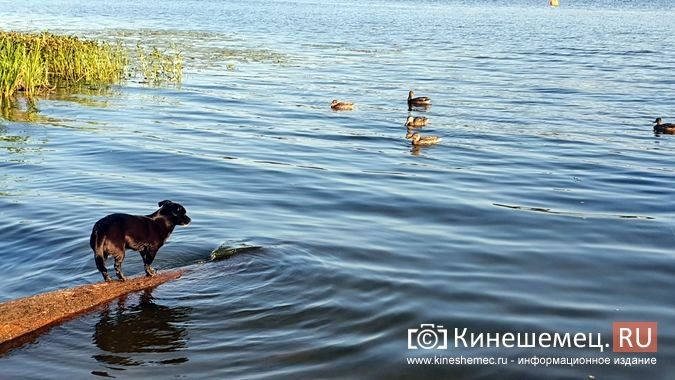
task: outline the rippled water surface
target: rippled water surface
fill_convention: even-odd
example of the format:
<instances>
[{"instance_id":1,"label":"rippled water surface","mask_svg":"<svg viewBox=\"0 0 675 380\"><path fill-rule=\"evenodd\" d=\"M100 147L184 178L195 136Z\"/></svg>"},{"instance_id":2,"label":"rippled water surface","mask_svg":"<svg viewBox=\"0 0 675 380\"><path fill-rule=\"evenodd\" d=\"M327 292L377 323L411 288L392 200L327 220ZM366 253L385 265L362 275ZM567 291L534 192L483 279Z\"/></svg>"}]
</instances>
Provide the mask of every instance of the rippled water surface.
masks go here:
<instances>
[{"instance_id":1,"label":"rippled water surface","mask_svg":"<svg viewBox=\"0 0 675 380\"><path fill-rule=\"evenodd\" d=\"M438 1L292 2L178 1L66 2L0 0L0 28L7 30L46 30L96 38L178 44L187 59L183 85L155 87L134 81L110 88L90 87L74 93L58 92L38 101L38 113L14 110L12 121L0 120L0 301L100 280L87 240L94 221L114 211L149 215L163 198L183 203L194 223L177 229L154 261L159 270L184 266L188 271L180 280L123 299L56 327L26 345L0 355L2 378L79 378L96 375L123 378L271 378L475 378L667 379L675 369L673 290L675 286L674 167L675 136L654 136L650 123L659 115L674 122L675 14L671 1L563 1L559 9L549 9L544 1ZM405 358L428 355L501 356L620 357L597 349L468 348L425 352L407 350L407 330L429 322L481 332L595 332L611 343L612 321L659 321L659 349L657 366L411 366ZM443 137L438 146L412 150L405 136L406 98L409 88L434 100L431 109L412 112L431 119L421 133ZM254 245L223 260L209 260L214 248ZM124 268L128 276L142 273L140 255L129 250ZM327 106L333 98L355 101L353 112L334 112Z\"/></svg>"}]
</instances>

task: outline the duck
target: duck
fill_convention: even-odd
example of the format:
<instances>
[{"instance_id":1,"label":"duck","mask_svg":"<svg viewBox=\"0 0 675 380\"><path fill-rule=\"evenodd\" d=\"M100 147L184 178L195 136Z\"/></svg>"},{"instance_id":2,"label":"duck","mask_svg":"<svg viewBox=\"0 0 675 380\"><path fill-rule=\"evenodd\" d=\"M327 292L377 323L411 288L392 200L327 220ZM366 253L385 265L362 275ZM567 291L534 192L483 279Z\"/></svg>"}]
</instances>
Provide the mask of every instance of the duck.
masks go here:
<instances>
[{"instance_id":1,"label":"duck","mask_svg":"<svg viewBox=\"0 0 675 380\"><path fill-rule=\"evenodd\" d=\"M431 105L431 102L430 98L426 97L414 97L414 93L411 89L409 92L408 101L408 105L409 107L416 106L420 106L425 107Z\"/></svg>"},{"instance_id":2,"label":"duck","mask_svg":"<svg viewBox=\"0 0 675 380\"><path fill-rule=\"evenodd\" d=\"M428 122L428 118L422 116L414 117L410 115L406 118L405 126L410 128L426 126Z\"/></svg>"},{"instance_id":3,"label":"duck","mask_svg":"<svg viewBox=\"0 0 675 380\"><path fill-rule=\"evenodd\" d=\"M335 100L332 100L331 105L330 105L333 110L353 110L354 104L351 102L346 102L338 101L337 99L333 99Z\"/></svg>"},{"instance_id":4,"label":"duck","mask_svg":"<svg viewBox=\"0 0 675 380\"><path fill-rule=\"evenodd\" d=\"M410 139L413 146L420 146L433 145L441 141L441 140L442 139L437 136L425 136L423 137L418 134L420 133L413 133Z\"/></svg>"},{"instance_id":5,"label":"duck","mask_svg":"<svg viewBox=\"0 0 675 380\"><path fill-rule=\"evenodd\" d=\"M675 124L669 123L663 123L662 118L658 117L654 122L654 126L653 128L655 133L675 133Z\"/></svg>"}]
</instances>

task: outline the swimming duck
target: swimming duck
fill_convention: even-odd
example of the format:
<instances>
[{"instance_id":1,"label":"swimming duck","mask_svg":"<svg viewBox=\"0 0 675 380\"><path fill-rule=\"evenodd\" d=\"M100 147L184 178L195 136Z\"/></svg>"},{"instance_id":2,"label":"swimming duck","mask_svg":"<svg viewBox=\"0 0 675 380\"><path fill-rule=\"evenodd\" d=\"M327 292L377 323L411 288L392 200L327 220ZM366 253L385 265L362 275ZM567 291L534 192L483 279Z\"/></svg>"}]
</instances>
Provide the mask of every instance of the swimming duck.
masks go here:
<instances>
[{"instance_id":1,"label":"swimming duck","mask_svg":"<svg viewBox=\"0 0 675 380\"><path fill-rule=\"evenodd\" d=\"M414 97L414 93L411 89L409 92L408 101L408 105L409 107L416 106L420 106L425 107L431 105L431 102L430 98L426 97Z\"/></svg>"},{"instance_id":2,"label":"swimming duck","mask_svg":"<svg viewBox=\"0 0 675 380\"><path fill-rule=\"evenodd\" d=\"M413 127L419 127L426 126L428 122L428 118L426 117L420 116L418 117L408 116L406 120L405 126L410 128Z\"/></svg>"},{"instance_id":3,"label":"swimming duck","mask_svg":"<svg viewBox=\"0 0 675 380\"><path fill-rule=\"evenodd\" d=\"M417 133L413 133L411 137L411 142L413 146L417 146L432 145L437 143L441 141L441 138L440 138L436 136L426 136L422 137Z\"/></svg>"},{"instance_id":4,"label":"swimming duck","mask_svg":"<svg viewBox=\"0 0 675 380\"><path fill-rule=\"evenodd\" d=\"M354 104L351 102L342 102L335 99L331 102L331 108L334 110L353 110Z\"/></svg>"},{"instance_id":5,"label":"swimming duck","mask_svg":"<svg viewBox=\"0 0 675 380\"><path fill-rule=\"evenodd\" d=\"M669 123L664 123L662 122L662 118L658 117L654 122L654 126L653 128L655 133L675 133L675 124Z\"/></svg>"}]
</instances>

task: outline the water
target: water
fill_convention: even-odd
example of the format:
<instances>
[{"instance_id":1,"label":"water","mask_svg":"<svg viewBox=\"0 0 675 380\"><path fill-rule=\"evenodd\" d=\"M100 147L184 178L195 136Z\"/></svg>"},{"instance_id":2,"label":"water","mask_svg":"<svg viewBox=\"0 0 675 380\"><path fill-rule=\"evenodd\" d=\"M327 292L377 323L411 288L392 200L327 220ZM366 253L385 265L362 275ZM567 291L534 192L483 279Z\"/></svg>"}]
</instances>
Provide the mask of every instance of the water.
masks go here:
<instances>
[{"instance_id":1,"label":"water","mask_svg":"<svg viewBox=\"0 0 675 380\"><path fill-rule=\"evenodd\" d=\"M542 1L503 2L451 1L284 2L152 1L24 3L0 0L0 28L16 30L48 30L98 38L179 43L188 61L182 86L155 88L134 81L118 87L52 94L38 103L39 114L16 112L15 121L0 120L0 301L100 280L87 240L94 221L113 211L148 215L163 198L183 203L194 223L186 228L178 227L155 261L157 269L188 268L183 279L123 299L54 328L23 347L1 354L2 378L122 377L253 378L559 378L666 379L674 371L675 335L672 289L675 285L672 185L674 138L651 133L651 123L658 115L673 121L674 11L671 1L569 1L553 11ZM659 353L633 356L657 357L657 366L416 366L406 364L406 357L435 355L477 357L621 357L598 349L466 348L433 351L407 350L407 330L428 322L478 332L594 332L610 343L613 321L659 321ZM424 113L432 122L422 133L442 136L442 144L413 151L403 136L408 88L433 99L433 106ZM208 261L214 248L244 245L260 246L217 261ZM129 251L124 266L127 276L143 273L139 254ZM355 101L357 111L335 113L327 107L333 98Z\"/></svg>"}]
</instances>

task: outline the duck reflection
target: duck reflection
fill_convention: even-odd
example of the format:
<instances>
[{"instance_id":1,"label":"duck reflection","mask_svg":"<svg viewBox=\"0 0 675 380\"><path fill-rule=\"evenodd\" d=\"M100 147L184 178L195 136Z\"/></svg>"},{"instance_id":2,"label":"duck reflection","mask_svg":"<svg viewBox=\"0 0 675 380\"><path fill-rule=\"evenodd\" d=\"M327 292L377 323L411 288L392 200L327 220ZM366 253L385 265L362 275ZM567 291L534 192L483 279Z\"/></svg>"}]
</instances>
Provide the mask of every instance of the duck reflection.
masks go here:
<instances>
[{"instance_id":1,"label":"duck reflection","mask_svg":"<svg viewBox=\"0 0 675 380\"><path fill-rule=\"evenodd\" d=\"M132 366L143 365L147 363L176 364L188 361L188 357L167 357L166 353L180 351L187 346L187 331L183 324L188 321L191 308L187 307L169 307L157 304L152 296L152 290L146 290L139 298L137 303L127 306L133 296L120 298L117 304L108 307L100 314L100 321L96 324L93 339L96 346L107 353L93 356L97 361L118 366ZM162 353L160 360L147 360L153 357L152 353Z\"/></svg>"}]
</instances>

